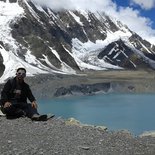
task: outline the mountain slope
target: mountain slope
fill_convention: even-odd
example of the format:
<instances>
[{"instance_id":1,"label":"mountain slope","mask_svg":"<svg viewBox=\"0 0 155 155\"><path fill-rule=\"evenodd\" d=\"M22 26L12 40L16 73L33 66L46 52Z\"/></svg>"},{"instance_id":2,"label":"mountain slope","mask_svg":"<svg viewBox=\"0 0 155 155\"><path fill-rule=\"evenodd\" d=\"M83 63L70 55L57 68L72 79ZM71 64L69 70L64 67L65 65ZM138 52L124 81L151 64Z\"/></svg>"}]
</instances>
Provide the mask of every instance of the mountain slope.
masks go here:
<instances>
[{"instance_id":1,"label":"mountain slope","mask_svg":"<svg viewBox=\"0 0 155 155\"><path fill-rule=\"evenodd\" d=\"M78 10L74 11L67 11L55 12L49 8L45 8L26 0L0 0L0 26L1 30L0 35L1 36L0 41L0 82L5 80L11 74L13 74L18 66L23 66L27 68L29 75L33 74L58 72L61 73L74 74L78 71L88 69L100 70L111 69L123 69L155 68L155 46L146 41L130 30L120 22L108 16L104 13L100 13L98 12L94 13L87 11Z\"/></svg>"}]
</instances>

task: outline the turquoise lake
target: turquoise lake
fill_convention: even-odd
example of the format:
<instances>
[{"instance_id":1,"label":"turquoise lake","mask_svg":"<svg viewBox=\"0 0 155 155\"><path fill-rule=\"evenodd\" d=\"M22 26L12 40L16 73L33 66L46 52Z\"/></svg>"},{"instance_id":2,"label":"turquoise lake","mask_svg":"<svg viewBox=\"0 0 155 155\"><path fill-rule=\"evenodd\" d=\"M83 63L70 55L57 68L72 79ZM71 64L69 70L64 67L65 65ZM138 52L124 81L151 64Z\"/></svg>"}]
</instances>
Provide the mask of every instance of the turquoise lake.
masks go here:
<instances>
[{"instance_id":1,"label":"turquoise lake","mask_svg":"<svg viewBox=\"0 0 155 155\"><path fill-rule=\"evenodd\" d=\"M39 113L54 113L57 117L61 117L66 119L73 117L83 123L94 125L104 126L108 127L108 130L115 130L115 131L123 129L127 129L135 135L139 135L145 131L155 130L155 94L98 94L100 95L73 97L62 98L52 99L45 99L39 100Z\"/></svg>"}]
</instances>

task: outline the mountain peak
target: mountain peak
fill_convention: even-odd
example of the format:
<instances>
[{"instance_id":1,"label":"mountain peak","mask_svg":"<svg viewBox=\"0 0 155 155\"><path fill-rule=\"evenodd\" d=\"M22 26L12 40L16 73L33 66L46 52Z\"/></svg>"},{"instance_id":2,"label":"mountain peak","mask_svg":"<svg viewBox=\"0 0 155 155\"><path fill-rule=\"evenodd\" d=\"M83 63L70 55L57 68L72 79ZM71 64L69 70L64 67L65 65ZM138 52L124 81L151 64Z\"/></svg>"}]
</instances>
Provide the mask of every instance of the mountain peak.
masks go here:
<instances>
[{"instance_id":1,"label":"mountain peak","mask_svg":"<svg viewBox=\"0 0 155 155\"><path fill-rule=\"evenodd\" d=\"M76 74L77 71L88 69L98 70L117 69L125 69L154 68L155 52L155 46L143 39L120 22L108 16L104 13L79 10L71 11L72 10L54 11L49 8L43 7L36 4L32 1L24 0L0 0L0 26L1 30L0 35L0 68L1 66L0 75L0 82L3 81L11 75L15 73L15 68L22 66L28 70L29 75L44 73L53 73L58 72L64 74Z\"/></svg>"}]
</instances>

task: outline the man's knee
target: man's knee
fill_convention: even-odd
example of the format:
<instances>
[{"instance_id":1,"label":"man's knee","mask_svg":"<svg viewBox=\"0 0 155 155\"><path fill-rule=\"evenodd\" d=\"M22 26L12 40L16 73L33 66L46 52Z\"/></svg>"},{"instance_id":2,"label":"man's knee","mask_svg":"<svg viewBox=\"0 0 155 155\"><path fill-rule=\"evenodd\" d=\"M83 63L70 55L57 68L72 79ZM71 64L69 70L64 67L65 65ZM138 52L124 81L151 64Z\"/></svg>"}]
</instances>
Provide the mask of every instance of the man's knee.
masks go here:
<instances>
[{"instance_id":1,"label":"man's knee","mask_svg":"<svg viewBox=\"0 0 155 155\"><path fill-rule=\"evenodd\" d=\"M3 106L2 111L5 115L6 114L13 113L14 109L14 107L12 106L8 107L6 107L4 108Z\"/></svg>"},{"instance_id":2,"label":"man's knee","mask_svg":"<svg viewBox=\"0 0 155 155\"><path fill-rule=\"evenodd\" d=\"M19 117L24 116L27 114L21 109L13 107L15 106L11 106L9 107L3 108L3 113L7 115L8 116L12 116Z\"/></svg>"}]
</instances>

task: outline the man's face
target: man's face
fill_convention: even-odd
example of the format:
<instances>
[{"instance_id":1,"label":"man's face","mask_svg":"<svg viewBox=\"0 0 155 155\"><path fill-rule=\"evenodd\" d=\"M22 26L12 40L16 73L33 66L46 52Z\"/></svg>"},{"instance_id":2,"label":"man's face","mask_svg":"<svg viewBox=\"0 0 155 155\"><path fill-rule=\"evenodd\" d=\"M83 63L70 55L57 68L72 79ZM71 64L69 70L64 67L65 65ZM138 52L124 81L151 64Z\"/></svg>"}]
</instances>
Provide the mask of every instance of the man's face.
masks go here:
<instances>
[{"instance_id":1,"label":"man's face","mask_svg":"<svg viewBox=\"0 0 155 155\"><path fill-rule=\"evenodd\" d=\"M23 80L26 76L26 74L24 70L19 70L16 74L18 79L21 80Z\"/></svg>"}]
</instances>

